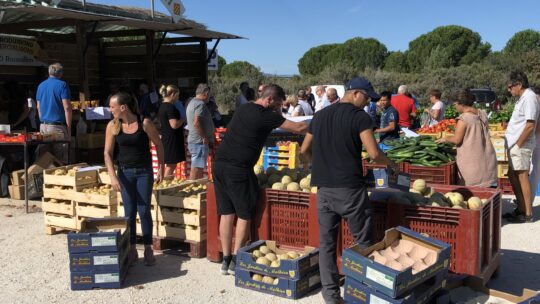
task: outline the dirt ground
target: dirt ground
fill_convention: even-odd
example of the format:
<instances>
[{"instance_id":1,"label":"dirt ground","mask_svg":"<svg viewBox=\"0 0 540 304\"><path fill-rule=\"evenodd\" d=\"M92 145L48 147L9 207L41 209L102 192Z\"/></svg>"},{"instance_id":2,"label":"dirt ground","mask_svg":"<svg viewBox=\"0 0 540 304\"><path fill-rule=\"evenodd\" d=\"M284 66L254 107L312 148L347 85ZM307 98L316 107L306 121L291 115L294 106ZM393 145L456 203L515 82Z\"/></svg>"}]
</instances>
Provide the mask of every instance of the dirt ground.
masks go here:
<instances>
[{"instance_id":1,"label":"dirt ground","mask_svg":"<svg viewBox=\"0 0 540 304\"><path fill-rule=\"evenodd\" d=\"M28 215L24 213L23 201L0 199L0 272L0 298L2 303L192 303L323 303L319 292L314 292L298 301L289 300L235 287L233 276L223 276L219 274L219 264L213 263L205 259L190 259L185 252L175 252L157 255L157 265L153 267L146 267L140 262L130 269L124 289L113 290L70 291L68 255L65 234L49 236L44 233L43 215L39 210L40 202L33 201L29 204L35 206ZM540 220L530 224L509 224L503 221L502 236L503 256L498 276L489 283L489 287L519 295L524 287L540 291L540 243L537 238L540 233ZM540 198L535 203L535 218L540 219ZM504 203L505 211L511 209L507 198Z\"/></svg>"}]
</instances>

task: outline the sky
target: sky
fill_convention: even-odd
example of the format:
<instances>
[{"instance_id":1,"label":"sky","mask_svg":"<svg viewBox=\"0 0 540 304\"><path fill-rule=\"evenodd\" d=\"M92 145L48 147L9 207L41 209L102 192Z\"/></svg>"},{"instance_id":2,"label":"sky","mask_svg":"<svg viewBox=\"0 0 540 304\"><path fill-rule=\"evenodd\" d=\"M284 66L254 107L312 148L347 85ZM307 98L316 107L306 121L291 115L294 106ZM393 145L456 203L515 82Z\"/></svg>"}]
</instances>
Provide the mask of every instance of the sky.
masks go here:
<instances>
[{"instance_id":1,"label":"sky","mask_svg":"<svg viewBox=\"0 0 540 304\"><path fill-rule=\"evenodd\" d=\"M228 63L235 61L248 61L261 69L264 73L282 75L298 74L297 61L311 48L322 44L335 43L342 43L354 37L375 38L385 45L389 51L407 51L409 42L439 26L450 25L460 25L479 33L483 41L491 44L493 52L501 50L516 32L526 29L540 30L540 1L536 0L507 1L495 0L409 0L405 1L373 0L335 0L329 1L309 0L184 0L185 17L206 25L209 29L234 34L247 39L221 40L218 46L219 55L225 58ZM126 5L150 8L151 0L86 0L89 2L116 5ZM160 0L155 0L156 10L167 13ZM213 47L215 40L208 44L209 48Z\"/></svg>"}]
</instances>

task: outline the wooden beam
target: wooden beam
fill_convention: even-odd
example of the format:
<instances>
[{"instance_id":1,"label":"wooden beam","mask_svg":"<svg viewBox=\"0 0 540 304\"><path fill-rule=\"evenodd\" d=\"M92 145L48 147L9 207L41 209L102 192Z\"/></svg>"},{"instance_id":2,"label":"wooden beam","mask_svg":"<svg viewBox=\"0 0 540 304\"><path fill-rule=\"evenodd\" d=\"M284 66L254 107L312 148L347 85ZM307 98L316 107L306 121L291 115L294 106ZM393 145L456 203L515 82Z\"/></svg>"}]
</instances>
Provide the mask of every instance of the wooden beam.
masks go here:
<instances>
[{"instance_id":1,"label":"wooden beam","mask_svg":"<svg viewBox=\"0 0 540 304\"><path fill-rule=\"evenodd\" d=\"M83 101L85 100L89 100L90 96L89 86L88 81L88 72L87 55L85 51L86 43L86 24L83 22L79 22L76 27L76 37L77 53L79 57L78 65L79 71L79 100Z\"/></svg>"},{"instance_id":2,"label":"wooden beam","mask_svg":"<svg viewBox=\"0 0 540 304\"><path fill-rule=\"evenodd\" d=\"M207 50L207 45L206 41L201 39L200 42L200 61L201 77L204 83L208 83L208 64L207 59L208 55Z\"/></svg>"},{"instance_id":3,"label":"wooden beam","mask_svg":"<svg viewBox=\"0 0 540 304\"><path fill-rule=\"evenodd\" d=\"M39 28L53 28L71 26L76 26L79 20L73 19L50 19L48 20L41 20L18 22L14 23L2 24L1 31L4 32L14 30L36 29Z\"/></svg>"},{"instance_id":4,"label":"wooden beam","mask_svg":"<svg viewBox=\"0 0 540 304\"><path fill-rule=\"evenodd\" d=\"M129 46L146 45L146 40L135 40L131 41L124 41L110 42L106 42L104 43L104 47L108 47ZM196 43L198 44L201 40L202 39L191 37L176 37L174 38L165 38L163 44L168 45L166 44L185 43ZM206 41L210 41L213 39L203 39Z\"/></svg>"},{"instance_id":5,"label":"wooden beam","mask_svg":"<svg viewBox=\"0 0 540 304\"><path fill-rule=\"evenodd\" d=\"M155 79L156 79L154 55L154 42L155 32L147 29L146 34L146 72L148 84L151 92L155 89Z\"/></svg>"},{"instance_id":6,"label":"wooden beam","mask_svg":"<svg viewBox=\"0 0 540 304\"><path fill-rule=\"evenodd\" d=\"M145 36L146 34L146 30L141 29L137 29L135 30L126 30L106 31L100 31L96 32L92 35L94 39L95 38L114 37L119 37L140 36Z\"/></svg>"}]
</instances>

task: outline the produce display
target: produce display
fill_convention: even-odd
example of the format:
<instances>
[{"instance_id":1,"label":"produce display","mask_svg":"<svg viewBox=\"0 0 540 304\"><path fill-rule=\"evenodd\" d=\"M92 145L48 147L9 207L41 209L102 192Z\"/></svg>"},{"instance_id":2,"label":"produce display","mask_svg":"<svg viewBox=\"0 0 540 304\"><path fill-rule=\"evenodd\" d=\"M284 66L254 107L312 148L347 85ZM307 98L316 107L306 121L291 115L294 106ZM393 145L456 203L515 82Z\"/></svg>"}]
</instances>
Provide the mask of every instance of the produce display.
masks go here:
<instances>
[{"instance_id":1,"label":"produce display","mask_svg":"<svg viewBox=\"0 0 540 304\"><path fill-rule=\"evenodd\" d=\"M388 247L384 249L373 251L368 257L377 263L384 265L398 271L402 271L412 266L412 273L415 274L422 271L431 266L437 261L437 252L431 249L423 247L409 240L399 239L395 241Z\"/></svg>"},{"instance_id":2,"label":"produce display","mask_svg":"<svg viewBox=\"0 0 540 304\"><path fill-rule=\"evenodd\" d=\"M273 167L269 167L265 172L262 165L255 165L254 171L261 187L266 188L271 188L277 190L299 191L316 193L316 187L311 187L311 174L308 173L299 169L295 169L283 168L277 169Z\"/></svg>"},{"instance_id":3,"label":"produce display","mask_svg":"<svg viewBox=\"0 0 540 304\"><path fill-rule=\"evenodd\" d=\"M169 191L165 191L164 194L173 196L182 197L195 197L199 194L205 192L207 188L206 184L193 183L183 186L182 187L183 183L177 183L179 184L175 184L176 188L169 188ZM162 188L156 188L159 189L164 189L169 187L164 187Z\"/></svg>"},{"instance_id":4,"label":"produce display","mask_svg":"<svg viewBox=\"0 0 540 304\"><path fill-rule=\"evenodd\" d=\"M60 176L68 175L69 176L75 176L77 171L78 171L82 168L81 167L75 166L73 168L67 169L63 167L58 168L53 171L53 175Z\"/></svg>"},{"instance_id":5,"label":"produce display","mask_svg":"<svg viewBox=\"0 0 540 304\"><path fill-rule=\"evenodd\" d=\"M446 132L452 132L452 134L455 130L455 127L457 123L455 119L445 119L436 124L437 125L423 127L417 130L418 133L427 133Z\"/></svg>"},{"instance_id":6,"label":"produce display","mask_svg":"<svg viewBox=\"0 0 540 304\"><path fill-rule=\"evenodd\" d=\"M160 183L154 182L153 187L154 190L163 189L174 187L181 185L184 181L185 183L185 179L179 178L164 178Z\"/></svg>"},{"instance_id":7,"label":"produce display","mask_svg":"<svg viewBox=\"0 0 540 304\"><path fill-rule=\"evenodd\" d=\"M455 160L455 151L451 144L445 143L439 144L434 141L432 137L428 136L419 136L419 137L399 139L397 140L388 140L384 141L384 144L393 148L386 152L388 157L397 163L408 162L414 165L430 167L436 167Z\"/></svg>"},{"instance_id":8,"label":"produce display","mask_svg":"<svg viewBox=\"0 0 540 304\"><path fill-rule=\"evenodd\" d=\"M414 182L409 192L396 193L390 196L388 200L389 203L398 203L416 205L421 205L452 208L459 209L480 209L484 203L488 203L488 199L481 199L477 197L471 197L467 200L464 199L463 195L457 192L450 192L443 194L438 192L434 192L432 188L427 187L425 180L417 179Z\"/></svg>"},{"instance_id":9,"label":"produce display","mask_svg":"<svg viewBox=\"0 0 540 304\"><path fill-rule=\"evenodd\" d=\"M279 284L279 278L275 278L270 276L264 276L260 274L256 274L256 273L252 275L252 278L254 281L261 282L268 284L277 285Z\"/></svg>"},{"instance_id":10,"label":"produce display","mask_svg":"<svg viewBox=\"0 0 540 304\"><path fill-rule=\"evenodd\" d=\"M93 186L86 188L82 189L82 192L85 193L90 194L107 195L110 193L111 189L111 185L105 184L107 185L101 185Z\"/></svg>"},{"instance_id":11,"label":"produce display","mask_svg":"<svg viewBox=\"0 0 540 304\"><path fill-rule=\"evenodd\" d=\"M290 251L279 254L273 251L265 245L261 245L258 249L253 250L251 253L254 260L258 264L264 265L268 267L279 267L282 260L293 260L298 258L302 256L302 255L294 251Z\"/></svg>"}]
</instances>

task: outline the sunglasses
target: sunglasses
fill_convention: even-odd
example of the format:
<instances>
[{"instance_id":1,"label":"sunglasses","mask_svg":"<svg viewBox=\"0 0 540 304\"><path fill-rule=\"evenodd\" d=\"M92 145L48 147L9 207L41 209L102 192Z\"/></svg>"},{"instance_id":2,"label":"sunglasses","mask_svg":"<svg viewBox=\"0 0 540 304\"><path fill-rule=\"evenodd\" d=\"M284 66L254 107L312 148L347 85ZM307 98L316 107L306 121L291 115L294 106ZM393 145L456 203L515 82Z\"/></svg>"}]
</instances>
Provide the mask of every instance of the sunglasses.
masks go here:
<instances>
[{"instance_id":1,"label":"sunglasses","mask_svg":"<svg viewBox=\"0 0 540 304\"><path fill-rule=\"evenodd\" d=\"M518 85L520 83L515 83L517 84L511 84L506 87L509 89L509 90Z\"/></svg>"}]
</instances>

